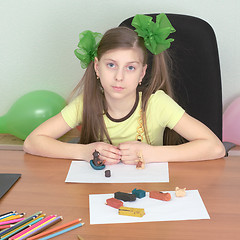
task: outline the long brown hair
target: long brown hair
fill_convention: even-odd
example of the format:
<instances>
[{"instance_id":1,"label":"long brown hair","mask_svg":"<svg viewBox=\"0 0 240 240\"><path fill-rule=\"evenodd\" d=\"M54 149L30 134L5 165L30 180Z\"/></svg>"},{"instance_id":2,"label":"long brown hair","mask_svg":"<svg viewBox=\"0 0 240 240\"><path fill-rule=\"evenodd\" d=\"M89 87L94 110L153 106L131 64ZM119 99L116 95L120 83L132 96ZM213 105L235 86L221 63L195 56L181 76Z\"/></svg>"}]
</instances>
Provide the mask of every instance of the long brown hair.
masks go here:
<instances>
[{"instance_id":1,"label":"long brown hair","mask_svg":"<svg viewBox=\"0 0 240 240\"><path fill-rule=\"evenodd\" d=\"M83 95L83 102L82 125L80 137L80 144L86 144L98 141L103 141L104 137L106 137L109 143L112 143L104 122L103 116L107 111L107 105L100 82L97 78L94 68L94 63L91 61L82 79L76 87L74 91L75 93L78 89ZM148 135L146 120L146 116L147 104L151 94L160 89L164 90L169 96L173 97L173 92L171 86L168 65L168 60L170 59L166 51L154 56L152 70L146 84L138 87L138 91L142 91L142 113L144 132L147 141L150 145L150 141ZM143 65L147 64L149 53L144 45L144 41L132 30L126 27L118 27L109 30L105 33L99 44L97 55L98 61L109 50L120 48L129 48L138 47L142 49L143 57Z\"/></svg>"}]
</instances>

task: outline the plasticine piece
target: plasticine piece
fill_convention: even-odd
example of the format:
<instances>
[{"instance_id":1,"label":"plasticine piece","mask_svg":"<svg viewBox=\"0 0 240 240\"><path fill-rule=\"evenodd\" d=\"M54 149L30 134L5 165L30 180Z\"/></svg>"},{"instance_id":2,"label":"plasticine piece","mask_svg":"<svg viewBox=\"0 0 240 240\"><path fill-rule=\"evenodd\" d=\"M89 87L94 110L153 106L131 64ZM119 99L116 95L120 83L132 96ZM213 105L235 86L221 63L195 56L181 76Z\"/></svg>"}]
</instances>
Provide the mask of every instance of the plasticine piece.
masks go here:
<instances>
[{"instance_id":1,"label":"plasticine piece","mask_svg":"<svg viewBox=\"0 0 240 240\"><path fill-rule=\"evenodd\" d=\"M129 202L137 200L136 199L136 195L122 192L115 192L114 194L114 198L124 201L129 201Z\"/></svg>"},{"instance_id":2,"label":"plasticine piece","mask_svg":"<svg viewBox=\"0 0 240 240\"><path fill-rule=\"evenodd\" d=\"M186 194L186 190L185 192L186 188L181 189L178 187L176 187L175 192L176 197L184 197Z\"/></svg>"},{"instance_id":3,"label":"plasticine piece","mask_svg":"<svg viewBox=\"0 0 240 240\"><path fill-rule=\"evenodd\" d=\"M149 197L152 198L164 201L170 201L171 199L171 195L170 193L166 193L155 191L151 191Z\"/></svg>"},{"instance_id":4,"label":"plasticine piece","mask_svg":"<svg viewBox=\"0 0 240 240\"><path fill-rule=\"evenodd\" d=\"M90 160L90 164L93 169L97 170L101 170L105 168L104 161L100 160L99 157L100 153L99 152L95 150L93 153L93 160Z\"/></svg>"},{"instance_id":5,"label":"plasticine piece","mask_svg":"<svg viewBox=\"0 0 240 240\"><path fill-rule=\"evenodd\" d=\"M146 196L146 192L144 190L138 189L137 191L136 187L133 191L132 189L132 194L136 195L136 197L141 199L142 198Z\"/></svg>"},{"instance_id":6,"label":"plasticine piece","mask_svg":"<svg viewBox=\"0 0 240 240\"><path fill-rule=\"evenodd\" d=\"M124 215L138 217L143 217L145 214L145 212L143 208L136 208L124 207L120 207L118 211L119 216L120 215Z\"/></svg>"},{"instance_id":7,"label":"plasticine piece","mask_svg":"<svg viewBox=\"0 0 240 240\"><path fill-rule=\"evenodd\" d=\"M123 202L115 198L111 198L106 200L106 204L114 208L118 209L123 206Z\"/></svg>"},{"instance_id":8,"label":"plasticine piece","mask_svg":"<svg viewBox=\"0 0 240 240\"><path fill-rule=\"evenodd\" d=\"M105 173L105 177L111 177L111 171L110 170L106 170Z\"/></svg>"}]
</instances>

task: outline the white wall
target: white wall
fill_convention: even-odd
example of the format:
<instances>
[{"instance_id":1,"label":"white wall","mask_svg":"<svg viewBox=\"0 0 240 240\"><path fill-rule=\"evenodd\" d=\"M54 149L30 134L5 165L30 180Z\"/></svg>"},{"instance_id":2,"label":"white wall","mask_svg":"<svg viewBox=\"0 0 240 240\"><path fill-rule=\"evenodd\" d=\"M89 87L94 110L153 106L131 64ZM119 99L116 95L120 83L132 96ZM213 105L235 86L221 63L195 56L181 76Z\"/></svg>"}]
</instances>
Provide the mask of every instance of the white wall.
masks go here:
<instances>
[{"instance_id":1,"label":"white wall","mask_svg":"<svg viewBox=\"0 0 240 240\"><path fill-rule=\"evenodd\" d=\"M240 24L240 0L131 0L63 0L0 0L0 116L6 113L11 106L18 98L26 93L34 90L43 89L51 90L61 95L66 98L82 76L83 70L81 70L79 62L73 52L78 43L78 34L82 31L88 29L102 33L109 28L117 26L123 20L138 13L156 13L160 12L192 15L203 19L210 23L214 29L217 37L218 42L221 66L223 87L223 102L225 107L235 98L240 95L240 86L239 82L240 78L239 70L240 48L239 40L240 36L239 26Z\"/></svg>"}]
</instances>

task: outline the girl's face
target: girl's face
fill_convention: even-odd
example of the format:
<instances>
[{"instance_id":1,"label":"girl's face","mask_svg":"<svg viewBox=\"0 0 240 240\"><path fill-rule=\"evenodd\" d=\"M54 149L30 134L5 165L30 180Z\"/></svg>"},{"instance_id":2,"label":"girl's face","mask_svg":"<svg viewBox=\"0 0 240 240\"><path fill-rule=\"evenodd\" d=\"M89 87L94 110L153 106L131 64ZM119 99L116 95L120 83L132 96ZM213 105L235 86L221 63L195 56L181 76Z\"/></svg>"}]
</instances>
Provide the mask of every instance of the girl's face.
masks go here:
<instances>
[{"instance_id":1,"label":"girl's face","mask_svg":"<svg viewBox=\"0 0 240 240\"><path fill-rule=\"evenodd\" d=\"M99 60L95 58L94 66L95 68L96 74L100 79L107 101L118 99L128 99L132 97L135 99L136 95L136 89L139 83L141 83L146 71L147 65L143 66L143 54L141 49L136 47L137 48L121 48L107 51Z\"/></svg>"}]
</instances>

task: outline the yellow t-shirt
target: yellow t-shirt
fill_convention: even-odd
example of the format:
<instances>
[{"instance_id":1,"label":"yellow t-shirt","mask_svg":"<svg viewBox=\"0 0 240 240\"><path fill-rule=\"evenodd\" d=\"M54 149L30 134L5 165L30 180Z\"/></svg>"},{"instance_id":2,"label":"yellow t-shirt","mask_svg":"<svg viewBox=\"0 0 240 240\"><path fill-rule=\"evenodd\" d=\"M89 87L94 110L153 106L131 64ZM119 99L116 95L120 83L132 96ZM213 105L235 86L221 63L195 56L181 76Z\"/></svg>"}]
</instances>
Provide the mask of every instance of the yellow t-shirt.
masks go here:
<instances>
[{"instance_id":1,"label":"yellow t-shirt","mask_svg":"<svg viewBox=\"0 0 240 240\"><path fill-rule=\"evenodd\" d=\"M172 129L178 122L181 118L185 111L171 98L160 89L150 96L148 103L146 115L147 117L147 128L150 141L152 146L163 145L163 134L165 127ZM138 119L139 121L141 106L141 98L142 94L140 91L139 96L139 101L136 103L132 113L127 117L120 120L115 120L108 116L104 114L104 119L108 132L113 144L117 146L120 143L128 141L136 141L137 131L139 124ZM72 128L80 124L82 120L82 100L83 98L81 94L61 111L63 117L67 124ZM142 142L146 142L145 135Z\"/></svg>"}]
</instances>

